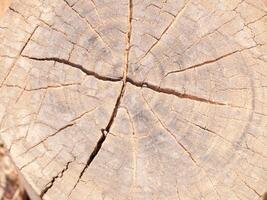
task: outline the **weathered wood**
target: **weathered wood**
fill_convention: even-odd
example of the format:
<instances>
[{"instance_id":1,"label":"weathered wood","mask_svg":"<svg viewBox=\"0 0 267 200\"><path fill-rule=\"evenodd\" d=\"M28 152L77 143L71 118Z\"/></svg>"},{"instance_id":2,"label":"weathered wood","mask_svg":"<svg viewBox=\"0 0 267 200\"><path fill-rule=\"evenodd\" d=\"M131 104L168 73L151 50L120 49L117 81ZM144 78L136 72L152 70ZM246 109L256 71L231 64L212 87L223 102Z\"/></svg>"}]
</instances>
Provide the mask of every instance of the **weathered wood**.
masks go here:
<instances>
[{"instance_id":1,"label":"weathered wood","mask_svg":"<svg viewBox=\"0 0 267 200\"><path fill-rule=\"evenodd\" d=\"M0 103L1 135L10 151L12 157L27 183L27 188L35 198L49 199L94 200L104 199L123 200L175 200L211 199L252 200L263 199L267 186L267 106L266 102L267 86L267 9L263 0L181 0L177 1L105 0L32 0L24 1L14 0L9 10L0 22Z\"/></svg>"}]
</instances>

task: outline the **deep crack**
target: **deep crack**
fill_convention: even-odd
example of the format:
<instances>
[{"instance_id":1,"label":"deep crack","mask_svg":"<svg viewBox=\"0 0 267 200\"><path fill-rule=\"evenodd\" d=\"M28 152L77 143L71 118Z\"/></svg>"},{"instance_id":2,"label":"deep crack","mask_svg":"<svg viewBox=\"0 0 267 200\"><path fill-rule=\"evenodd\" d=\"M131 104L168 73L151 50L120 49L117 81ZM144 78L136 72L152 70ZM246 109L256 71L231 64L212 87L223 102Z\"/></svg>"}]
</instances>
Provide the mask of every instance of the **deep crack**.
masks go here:
<instances>
[{"instance_id":1,"label":"deep crack","mask_svg":"<svg viewBox=\"0 0 267 200\"><path fill-rule=\"evenodd\" d=\"M85 165L85 166L80 173L80 174L77 181L76 182L70 194L72 193L72 192L76 187L82 177L92 162L99 152L107 136L107 135L104 130L103 128L102 131L101 129L102 134L95 147L93 151L90 155Z\"/></svg>"},{"instance_id":2,"label":"deep crack","mask_svg":"<svg viewBox=\"0 0 267 200\"><path fill-rule=\"evenodd\" d=\"M128 77L127 78L127 82L128 82L137 87L144 87L152 90L156 92L172 95L183 99L187 99L200 102L212 104L217 105L226 105L228 104L224 103L208 99L194 95L190 94L182 93L177 91L173 89L167 88L163 88L159 86L151 84L147 82L139 82L132 79Z\"/></svg>"},{"instance_id":3,"label":"deep crack","mask_svg":"<svg viewBox=\"0 0 267 200\"><path fill-rule=\"evenodd\" d=\"M126 64L123 77L119 77L115 78L101 75L93 71L87 69L81 65L79 64L68 61L68 60L55 57L40 58L23 55L21 56L23 57L34 60L41 61L52 61L64 64L71 67L78 69L88 76L92 76L99 80L106 81L114 82L118 82L122 81L123 83L121 90L116 102L115 107L109 122L105 130L109 131L114 120L116 116L120 102L125 92L126 84L129 83L137 87L145 87L152 90L156 92L172 95L183 99L187 99L211 104L220 105L227 105L227 103L226 103L215 101L194 95L190 94L182 93L173 89L169 88L163 88L159 86L146 82L137 81L127 76L128 74L128 64L129 62ZM128 54L126 56L127 60L128 62L129 57L129 50L127 50ZM129 48L130 50L130 45L127 49Z\"/></svg>"},{"instance_id":4,"label":"deep crack","mask_svg":"<svg viewBox=\"0 0 267 200\"><path fill-rule=\"evenodd\" d=\"M71 62L65 59L55 57L51 57L41 58L34 57L23 55L21 56L32 60L43 61L52 61L64 64L80 70L81 71L85 74L89 76L92 76L100 80L105 81L117 82L122 80L122 78L120 77L114 78L101 75L93 71L91 71L87 69L81 65L76 63Z\"/></svg>"},{"instance_id":5,"label":"deep crack","mask_svg":"<svg viewBox=\"0 0 267 200\"><path fill-rule=\"evenodd\" d=\"M68 169L70 164L76 160L76 158L75 158L71 161L67 162L67 163L63 170L59 172L56 176L52 177L52 179L45 187L41 192L40 197L43 198L43 197L53 186L55 182L58 178L62 178L64 174Z\"/></svg>"},{"instance_id":6,"label":"deep crack","mask_svg":"<svg viewBox=\"0 0 267 200\"><path fill-rule=\"evenodd\" d=\"M73 188L70 193L71 196L71 194L78 184L84 174L95 158L99 152L109 133L115 119L117 115L119 107L120 107L121 101L125 93L127 83L127 79L129 63L129 55L131 39L132 27L132 19L133 5L132 0L129 0L128 7L128 30L126 34L126 38L125 59L125 64L124 69L123 76L121 80L123 81L119 96L118 97L116 101L115 105L108 123L104 130L103 128L101 131L102 134L95 147L93 151L90 155L86 163L86 164L82 170Z\"/></svg>"}]
</instances>

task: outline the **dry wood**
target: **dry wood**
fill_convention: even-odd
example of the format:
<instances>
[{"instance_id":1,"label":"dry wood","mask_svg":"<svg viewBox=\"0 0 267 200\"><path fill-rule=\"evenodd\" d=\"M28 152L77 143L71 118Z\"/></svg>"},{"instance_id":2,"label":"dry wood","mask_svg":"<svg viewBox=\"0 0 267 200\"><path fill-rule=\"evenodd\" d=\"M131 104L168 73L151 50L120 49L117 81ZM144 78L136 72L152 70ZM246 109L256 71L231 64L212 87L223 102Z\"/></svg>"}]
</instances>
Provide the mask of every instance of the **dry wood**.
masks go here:
<instances>
[{"instance_id":1,"label":"dry wood","mask_svg":"<svg viewBox=\"0 0 267 200\"><path fill-rule=\"evenodd\" d=\"M29 0L25 1L14 0L5 16L0 21L0 133L22 175L29 193L33 199L53 200L57 199L82 200L200 200L228 199L235 200L258 200L266 198L267 184L267 43L267 9L264 0L120 0Z\"/></svg>"}]
</instances>

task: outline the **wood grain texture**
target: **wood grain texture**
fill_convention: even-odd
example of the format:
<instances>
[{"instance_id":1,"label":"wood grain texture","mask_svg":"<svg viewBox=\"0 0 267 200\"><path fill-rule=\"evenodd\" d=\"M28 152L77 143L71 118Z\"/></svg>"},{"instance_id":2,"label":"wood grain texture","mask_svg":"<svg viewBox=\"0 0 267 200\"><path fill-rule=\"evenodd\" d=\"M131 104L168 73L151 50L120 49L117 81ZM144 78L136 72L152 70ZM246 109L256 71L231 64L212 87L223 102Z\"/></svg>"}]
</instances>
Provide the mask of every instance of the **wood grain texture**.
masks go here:
<instances>
[{"instance_id":1,"label":"wood grain texture","mask_svg":"<svg viewBox=\"0 0 267 200\"><path fill-rule=\"evenodd\" d=\"M144 0L79 0L32 0L26 1L14 0L6 15L0 21L0 37L2 42L0 46L0 134L8 147L11 155L27 183L27 187L35 199L53 200L57 199L82 200L210 200L216 199L247 200L258 200L266 198L267 184L267 107L266 103L267 85L267 9L262 0L182 0L176 1Z\"/></svg>"}]
</instances>

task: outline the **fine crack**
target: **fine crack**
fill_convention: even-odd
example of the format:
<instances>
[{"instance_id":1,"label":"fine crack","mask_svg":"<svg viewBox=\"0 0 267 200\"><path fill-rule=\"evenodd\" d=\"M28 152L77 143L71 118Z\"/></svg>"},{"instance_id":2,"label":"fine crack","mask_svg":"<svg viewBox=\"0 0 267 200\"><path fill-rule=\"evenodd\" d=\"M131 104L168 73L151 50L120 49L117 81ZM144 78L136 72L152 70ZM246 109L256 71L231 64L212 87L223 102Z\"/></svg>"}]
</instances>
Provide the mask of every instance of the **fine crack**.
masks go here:
<instances>
[{"instance_id":1,"label":"fine crack","mask_svg":"<svg viewBox=\"0 0 267 200\"><path fill-rule=\"evenodd\" d=\"M149 104L147 100L142 93L142 96L144 100L144 101L148 107L150 111L153 115L158 121L163 128L163 129L167 131L167 132L174 140L178 146L180 146L192 161L193 162L198 166L198 164L194 158L192 154L185 146L185 145L180 142L176 136L165 124L155 112L152 108L150 104Z\"/></svg>"},{"instance_id":2,"label":"fine crack","mask_svg":"<svg viewBox=\"0 0 267 200\"><path fill-rule=\"evenodd\" d=\"M171 74L187 71L187 70L191 70L197 68L210 64L215 63L218 61L233 55L237 53L240 53L246 50L248 50L253 48L257 46L261 46L261 44L257 44L255 45L254 45L250 47L242 49L239 49L228 53L218 57L211 60L205 61L201 63L196 64L183 69L176 70L168 72L164 77L165 78Z\"/></svg>"},{"instance_id":3,"label":"fine crack","mask_svg":"<svg viewBox=\"0 0 267 200\"><path fill-rule=\"evenodd\" d=\"M76 160L76 158L75 158L71 161L67 162L67 163L63 170L59 172L56 176L52 177L52 179L45 187L41 192L40 197L43 198L43 197L49 190L50 189L52 188L55 182L58 178L62 178L64 174L68 169L70 164Z\"/></svg>"},{"instance_id":4,"label":"fine crack","mask_svg":"<svg viewBox=\"0 0 267 200\"><path fill-rule=\"evenodd\" d=\"M91 24L87 18L83 16L74 8L75 4L71 5L67 0L63 0L69 8L73 10L81 19L83 19L90 28L105 45L110 51L112 54L112 51L109 45L103 38L98 30L96 30L96 28ZM95 5L94 2L93 4Z\"/></svg>"},{"instance_id":5,"label":"fine crack","mask_svg":"<svg viewBox=\"0 0 267 200\"><path fill-rule=\"evenodd\" d=\"M242 180L242 181L246 186L248 188L254 192L258 197L259 197L263 196L257 192L254 188L249 185L246 181Z\"/></svg>"},{"instance_id":6,"label":"fine crack","mask_svg":"<svg viewBox=\"0 0 267 200\"><path fill-rule=\"evenodd\" d=\"M31 160L20 167L19 168L20 172L21 171L26 167L33 163L38 159L43 157L46 153L47 152L44 152L40 155L36 156L33 158Z\"/></svg>"},{"instance_id":7,"label":"fine crack","mask_svg":"<svg viewBox=\"0 0 267 200\"><path fill-rule=\"evenodd\" d=\"M39 27L40 26L36 26L33 30L32 32L27 39L25 43L22 47L19 52L15 58L15 59L12 64L12 65L4 79L1 84L0 87L2 87L4 83L5 83L9 76L11 72L15 66L20 57L30 41L31 41L31 39L35 33L36 31Z\"/></svg>"},{"instance_id":8,"label":"fine crack","mask_svg":"<svg viewBox=\"0 0 267 200\"><path fill-rule=\"evenodd\" d=\"M63 83L65 84L53 85L49 85L41 87L35 88L25 88L18 85L6 84L3 85L6 87L13 88L17 88L21 89L25 91L36 91L40 90L55 89L62 88L72 86L78 86L82 84L80 83L65 83L67 84Z\"/></svg>"},{"instance_id":9,"label":"fine crack","mask_svg":"<svg viewBox=\"0 0 267 200\"><path fill-rule=\"evenodd\" d=\"M156 47L163 37L175 23L183 13L184 11L187 7L190 1L191 0L188 0L184 5L173 18L167 27L166 27L162 33L159 38L155 38L156 40L157 41L152 44L152 45L146 52L136 63L138 63L142 61L152 50Z\"/></svg>"},{"instance_id":10,"label":"fine crack","mask_svg":"<svg viewBox=\"0 0 267 200\"><path fill-rule=\"evenodd\" d=\"M241 175L235 171L234 172L241 182L256 195L260 198L263 196L263 194L262 196L259 192L255 191L257 190L255 189L248 184L242 177L243 176L239 176Z\"/></svg>"},{"instance_id":11,"label":"fine crack","mask_svg":"<svg viewBox=\"0 0 267 200\"><path fill-rule=\"evenodd\" d=\"M156 116L156 118L160 124L167 132L170 136L174 139L178 146L180 146L183 150L188 156L194 164L198 167L202 169L207 176L211 183L215 191L219 198L220 199L221 199L220 196L217 191L208 173L204 168L205 167L201 166L193 156L191 152L187 149L185 145L179 141L175 135L165 124L155 112L150 105L142 93L142 96L145 102L149 109L152 113L155 118Z\"/></svg>"},{"instance_id":12,"label":"fine crack","mask_svg":"<svg viewBox=\"0 0 267 200\"><path fill-rule=\"evenodd\" d=\"M70 121L70 122L53 133L49 135L37 143L29 148L24 152L19 155L22 155L28 152L32 149L38 146L46 141L50 138L55 136L59 133L66 129L68 129L76 125L78 120L79 120L84 116L89 113L95 110L97 108L94 108L88 111L84 112Z\"/></svg>"},{"instance_id":13,"label":"fine crack","mask_svg":"<svg viewBox=\"0 0 267 200\"><path fill-rule=\"evenodd\" d=\"M56 135L62 131L71 127L75 125L76 123L74 122L72 122L62 127L52 134L43 139L34 145L29 148L24 152L19 155L22 155L28 153L29 151L38 146L46 141L50 138Z\"/></svg>"}]
</instances>

